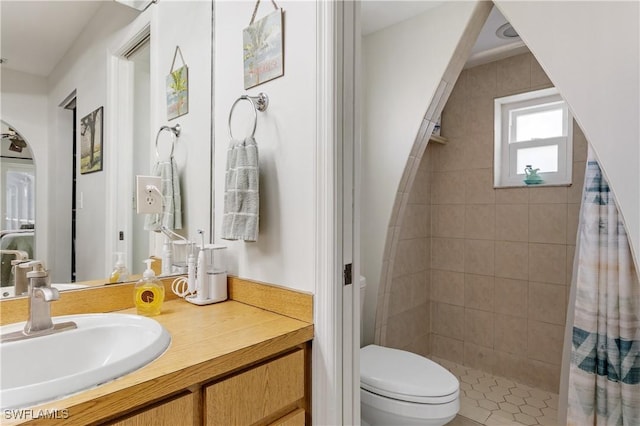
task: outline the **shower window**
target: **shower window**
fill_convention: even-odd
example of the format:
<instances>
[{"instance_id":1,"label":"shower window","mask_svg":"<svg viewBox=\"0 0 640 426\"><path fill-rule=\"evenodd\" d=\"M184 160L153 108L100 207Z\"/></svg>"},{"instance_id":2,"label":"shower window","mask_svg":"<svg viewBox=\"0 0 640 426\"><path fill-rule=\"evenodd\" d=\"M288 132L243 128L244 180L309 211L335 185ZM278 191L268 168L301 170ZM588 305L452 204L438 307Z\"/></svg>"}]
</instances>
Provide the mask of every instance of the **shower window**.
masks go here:
<instances>
[{"instance_id":1,"label":"shower window","mask_svg":"<svg viewBox=\"0 0 640 426\"><path fill-rule=\"evenodd\" d=\"M572 118L567 105L555 88L551 88L495 99L495 187L526 186L524 181L526 177L525 168L529 166L537 171L544 184L561 185L571 183L572 157Z\"/></svg>"}]
</instances>

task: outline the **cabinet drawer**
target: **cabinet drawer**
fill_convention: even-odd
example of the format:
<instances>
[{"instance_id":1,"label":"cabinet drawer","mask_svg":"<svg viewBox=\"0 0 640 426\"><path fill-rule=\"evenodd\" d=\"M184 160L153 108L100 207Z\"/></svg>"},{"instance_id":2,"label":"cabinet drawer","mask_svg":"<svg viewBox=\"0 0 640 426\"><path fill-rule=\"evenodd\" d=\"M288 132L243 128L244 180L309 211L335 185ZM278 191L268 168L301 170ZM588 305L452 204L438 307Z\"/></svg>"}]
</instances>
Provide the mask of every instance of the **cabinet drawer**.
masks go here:
<instances>
[{"instance_id":1,"label":"cabinet drawer","mask_svg":"<svg viewBox=\"0 0 640 426\"><path fill-rule=\"evenodd\" d=\"M291 413L273 422L268 426L305 426L305 411L302 409L297 409Z\"/></svg>"},{"instance_id":2,"label":"cabinet drawer","mask_svg":"<svg viewBox=\"0 0 640 426\"><path fill-rule=\"evenodd\" d=\"M304 399L304 351L300 349L294 352L207 387L205 391L205 413L207 425L251 425L276 413Z\"/></svg>"},{"instance_id":3,"label":"cabinet drawer","mask_svg":"<svg viewBox=\"0 0 640 426\"><path fill-rule=\"evenodd\" d=\"M194 394L188 394L160 404L123 419L110 424L110 426L137 426L160 425L195 425L195 413Z\"/></svg>"}]
</instances>

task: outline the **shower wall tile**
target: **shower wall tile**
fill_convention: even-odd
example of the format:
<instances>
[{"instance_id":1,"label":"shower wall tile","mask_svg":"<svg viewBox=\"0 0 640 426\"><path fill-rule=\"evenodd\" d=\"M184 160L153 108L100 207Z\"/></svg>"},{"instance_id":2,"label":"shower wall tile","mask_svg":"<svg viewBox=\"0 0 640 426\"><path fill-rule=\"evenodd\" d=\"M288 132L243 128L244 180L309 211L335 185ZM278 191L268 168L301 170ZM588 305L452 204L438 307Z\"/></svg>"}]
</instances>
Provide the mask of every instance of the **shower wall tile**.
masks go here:
<instances>
[{"instance_id":1,"label":"shower wall tile","mask_svg":"<svg viewBox=\"0 0 640 426\"><path fill-rule=\"evenodd\" d=\"M586 161L588 152L588 143L586 137L583 132L574 120L573 127L573 161Z\"/></svg>"},{"instance_id":2,"label":"shower wall tile","mask_svg":"<svg viewBox=\"0 0 640 426\"><path fill-rule=\"evenodd\" d=\"M427 255L428 247L428 243L427 239L411 239L399 241L394 266L393 277L420 272L429 268Z\"/></svg>"},{"instance_id":3,"label":"shower wall tile","mask_svg":"<svg viewBox=\"0 0 640 426\"><path fill-rule=\"evenodd\" d=\"M528 347L527 354L529 359L540 361L556 365L560 365L562 354L564 331L564 325L551 324L537 321L528 320Z\"/></svg>"},{"instance_id":4,"label":"shower wall tile","mask_svg":"<svg viewBox=\"0 0 640 426\"><path fill-rule=\"evenodd\" d=\"M495 242L495 277L518 279L528 279L529 275L529 245L526 243L502 241Z\"/></svg>"},{"instance_id":5,"label":"shower wall tile","mask_svg":"<svg viewBox=\"0 0 640 426\"><path fill-rule=\"evenodd\" d=\"M492 240L465 240L464 253L464 272L473 274L484 275L494 275L494 248L495 242Z\"/></svg>"},{"instance_id":6,"label":"shower wall tile","mask_svg":"<svg viewBox=\"0 0 640 426\"><path fill-rule=\"evenodd\" d=\"M425 215L427 215L430 208L430 206L423 204L408 204L405 212L404 221L401 230L400 239L406 239L423 238L429 236L429 230L428 225L424 219Z\"/></svg>"},{"instance_id":7,"label":"shower wall tile","mask_svg":"<svg viewBox=\"0 0 640 426\"><path fill-rule=\"evenodd\" d=\"M427 333L415 337L409 346L402 348L403 349L413 353L427 357L431 356L431 337L429 333Z\"/></svg>"},{"instance_id":8,"label":"shower wall tile","mask_svg":"<svg viewBox=\"0 0 640 426\"><path fill-rule=\"evenodd\" d=\"M434 269L444 270L458 272L464 272L464 239L440 238L431 238L431 244L432 252L431 259L431 268Z\"/></svg>"},{"instance_id":9,"label":"shower wall tile","mask_svg":"<svg viewBox=\"0 0 640 426\"><path fill-rule=\"evenodd\" d=\"M567 204L567 232L566 245L576 245L577 228L578 230L579 220L580 204Z\"/></svg>"},{"instance_id":10,"label":"shower wall tile","mask_svg":"<svg viewBox=\"0 0 640 426\"><path fill-rule=\"evenodd\" d=\"M495 198L496 204L527 204L529 201L529 192L530 188L522 187L520 188L496 188L495 190L496 200Z\"/></svg>"},{"instance_id":11,"label":"shower wall tile","mask_svg":"<svg viewBox=\"0 0 640 426\"><path fill-rule=\"evenodd\" d=\"M463 173L464 177L465 192L464 201L468 204L495 204L495 191L493 188L493 172L491 168L487 168L485 169L473 169L467 170Z\"/></svg>"},{"instance_id":12,"label":"shower wall tile","mask_svg":"<svg viewBox=\"0 0 640 426\"><path fill-rule=\"evenodd\" d=\"M555 393L559 391L560 383L561 369L560 365L547 363L534 360L529 360L530 370L528 383L533 386L542 390Z\"/></svg>"},{"instance_id":13,"label":"shower wall tile","mask_svg":"<svg viewBox=\"0 0 640 426\"><path fill-rule=\"evenodd\" d=\"M432 353L433 355L447 359L457 363L464 364L464 344L462 340L458 340L440 335L436 333L431 335Z\"/></svg>"},{"instance_id":14,"label":"shower wall tile","mask_svg":"<svg viewBox=\"0 0 640 426\"><path fill-rule=\"evenodd\" d=\"M423 304L427 303L428 285L428 272L422 272L414 274L401 276L393 279L389 295L389 315L395 315Z\"/></svg>"},{"instance_id":15,"label":"shower wall tile","mask_svg":"<svg viewBox=\"0 0 640 426\"><path fill-rule=\"evenodd\" d=\"M494 153L494 142L493 129L483 129L482 133L477 133L470 139L468 139L465 145L465 155L460 163L464 165L464 169L493 169Z\"/></svg>"},{"instance_id":16,"label":"shower wall tile","mask_svg":"<svg viewBox=\"0 0 640 426\"><path fill-rule=\"evenodd\" d=\"M409 192L408 204L419 204L428 205L430 202L430 178L429 180L430 170L425 166L428 161L421 161L419 167L418 171L412 186Z\"/></svg>"},{"instance_id":17,"label":"shower wall tile","mask_svg":"<svg viewBox=\"0 0 640 426\"><path fill-rule=\"evenodd\" d=\"M389 270L386 291L382 283L376 326L377 341L422 354L429 354L471 366L531 385L557 392L564 328L587 152L587 142L577 124L573 124L574 140L572 186L508 188L493 188L494 98L552 86L551 82L533 56L527 53L462 71L442 113L442 135L450 140L446 145L428 144L423 154L415 147L402 180L408 184L398 193L389 230L393 244L387 244L385 253Z\"/></svg>"},{"instance_id":18,"label":"shower wall tile","mask_svg":"<svg viewBox=\"0 0 640 426\"><path fill-rule=\"evenodd\" d=\"M449 337L458 340L464 340L464 331L465 321L464 308L460 306L456 306L443 303L432 303L432 331L436 334Z\"/></svg>"},{"instance_id":19,"label":"shower wall tile","mask_svg":"<svg viewBox=\"0 0 640 426\"><path fill-rule=\"evenodd\" d=\"M464 306L470 308L492 312L494 311L494 302L495 298L494 293L494 276L487 276L468 274L464 274Z\"/></svg>"},{"instance_id":20,"label":"shower wall tile","mask_svg":"<svg viewBox=\"0 0 640 426\"><path fill-rule=\"evenodd\" d=\"M567 199L568 203L581 203L582 199L583 186L586 167L586 161L577 161L573 163L572 172L572 185L568 188Z\"/></svg>"},{"instance_id":21,"label":"shower wall tile","mask_svg":"<svg viewBox=\"0 0 640 426\"><path fill-rule=\"evenodd\" d=\"M484 204L480 205L467 205L465 209L464 224L464 237L468 239L472 239L495 240L495 233L496 211L495 205L491 204Z\"/></svg>"},{"instance_id":22,"label":"shower wall tile","mask_svg":"<svg viewBox=\"0 0 640 426\"><path fill-rule=\"evenodd\" d=\"M466 71L466 93L467 97L462 101L474 98L492 98L495 94L497 87L497 65L495 61L490 63L471 68Z\"/></svg>"},{"instance_id":23,"label":"shower wall tile","mask_svg":"<svg viewBox=\"0 0 640 426\"><path fill-rule=\"evenodd\" d=\"M495 323L494 348L495 350L517 355L526 356L527 352L527 320L526 318L500 314L495 314Z\"/></svg>"},{"instance_id":24,"label":"shower wall tile","mask_svg":"<svg viewBox=\"0 0 640 426\"><path fill-rule=\"evenodd\" d=\"M466 308L465 311L465 320L464 329L465 333L464 338L465 343L469 342L478 345L489 348L493 348L494 344L494 325L493 321L494 313Z\"/></svg>"},{"instance_id":25,"label":"shower wall tile","mask_svg":"<svg viewBox=\"0 0 640 426\"><path fill-rule=\"evenodd\" d=\"M527 314L528 282L523 280L516 280L496 277L494 285L495 297L495 312L497 313L526 318Z\"/></svg>"},{"instance_id":26,"label":"shower wall tile","mask_svg":"<svg viewBox=\"0 0 640 426\"><path fill-rule=\"evenodd\" d=\"M393 316L390 316L387 325L387 345L396 348L403 348L411 344L421 328L425 317L426 303Z\"/></svg>"},{"instance_id":27,"label":"shower wall tile","mask_svg":"<svg viewBox=\"0 0 640 426\"><path fill-rule=\"evenodd\" d=\"M432 193L432 204L464 204L465 190L465 179L464 174L457 171L451 171L447 172L436 172L433 174Z\"/></svg>"},{"instance_id":28,"label":"shower wall tile","mask_svg":"<svg viewBox=\"0 0 640 426\"><path fill-rule=\"evenodd\" d=\"M529 206L526 204L498 204L495 206L496 212L496 241L528 242L529 238Z\"/></svg>"},{"instance_id":29,"label":"shower wall tile","mask_svg":"<svg viewBox=\"0 0 640 426\"><path fill-rule=\"evenodd\" d=\"M534 281L558 284L566 284L566 244L529 244L529 279Z\"/></svg>"},{"instance_id":30,"label":"shower wall tile","mask_svg":"<svg viewBox=\"0 0 640 426\"><path fill-rule=\"evenodd\" d=\"M561 325L565 325L566 309L567 305L566 298L566 290L564 286L559 285L534 282L529 282L528 307L528 318L539 321Z\"/></svg>"},{"instance_id":31,"label":"shower wall tile","mask_svg":"<svg viewBox=\"0 0 640 426\"><path fill-rule=\"evenodd\" d=\"M446 146L434 144L434 152L436 160L434 164L434 171L438 172L445 171L456 171L459 173L466 168L467 164L466 158L467 154L467 147L463 136L459 135L448 136L448 142Z\"/></svg>"},{"instance_id":32,"label":"shower wall tile","mask_svg":"<svg viewBox=\"0 0 640 426\"><path fill-rule=\"evenodd\" d=\"M567 187L563 186L558 186L556 187L541 187L529 188L529 204L567 204Z\"/></svg>"},{"instance_id":33,"label":"shower wall tile","mask_svg":"<svg viewBox=\"0 0 640 426\"><path fill-rule=\"evenodd\" d=\"M431 300L458 306L465 306L465 277L463 273L431 269L431 277L432 289Z\"/></svg>"},{"instance_id":34,"label":"shower wall tile","mask_svg":"<svg viewBox=\"0 0 640 426\"><path fill-rule=\"evenodd\" d=\"M465 205L445 204L443 205L432 205L432 235L436 237L463 238L465 231Z\"/></svg>"},{"instance_id":35,"label":"shower wall tile","mask_svg":"<svg viewBox=\"0 0 640 426\"><path fill-rule=\"evenodd\" d=\"M465 104L465 117L468 134L473 136L474 142L479 138L492 138L494 127L493 121L494 107L494 100L490 97L480 97L476 98L469 98Z\"/></svg>"},{"instance_id":36,"label":"shower wall tile","mask_svg":"<svg viewBox=\"0 0 640 426\"><path fill-rule=\"evenodd\" d=\"M490 373L494 372L495 360L495 354L493 349L483 346L478 345L465 341L464 344L464 365Z\"/></svg>"},{"instance_id":37,"label":"shower wall tile","mask_svg":"<svg viewBox=\"0 0 640 426\"><path fill-rule=\"evenodd\" d=\"M531 88L531 54L527 53L500 60L497 64L497 96L505 96L527 91Z\"/></svg>"},{"instance_id":38,"label":"shower wall tile","mask_svg":"<svg viewBox=\"0 0 640 426\"><path fill-rule=\"evenodd\" d=\"M566 260L567 264L566 267L567 271L566 282L568 289L572 283L573 268L574 264L575 250L576 245L567 245L567 252Z\"/></svg>"},{"instance_id":39,"label":"shower wall tile","mask_svg":"<svg viewBox=\"0 0 640 426\"><path fill-rule=\"evenodd\" d=\"M535 58L532 58L530 62L531 62L531 89L541 89L546 88L553 87L553 84Z\"/></svg>"},{"instance_id":40,"label":"shower wall tile","mask_svg":"<svg viewBox=\"0 0 640 426\"><path fill-rule=\"evenodd\" d=\"M549 243L562 244L566 243L567 235L567 202L560 204L529 204L529 241L537 243Z\"/></svg>"}]
</instances>

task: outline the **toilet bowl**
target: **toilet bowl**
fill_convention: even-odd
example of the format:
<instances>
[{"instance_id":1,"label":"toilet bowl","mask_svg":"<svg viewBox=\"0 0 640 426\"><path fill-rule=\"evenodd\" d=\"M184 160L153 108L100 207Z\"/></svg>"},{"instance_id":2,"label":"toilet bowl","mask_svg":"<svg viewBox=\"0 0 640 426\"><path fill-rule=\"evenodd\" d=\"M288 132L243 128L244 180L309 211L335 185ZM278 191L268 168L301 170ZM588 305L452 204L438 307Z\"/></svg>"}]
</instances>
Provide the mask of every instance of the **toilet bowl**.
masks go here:
<instances>
[{"instance_id":1,"label":"toilet bowl","mask_svg":"<svg viewBox=\"0 0 640 426\"><path fill-rule=\"evenodd\" d=\"M452 420L459 410L459 382L454 375L438 364L422 356L406 351L374 345L369 345L360 349L360 388L362 425L408 425L420 425L441 426ZM365 280L361 277L360 286L361 300L364 299Z\"/></svg>"},{"instance_id":2,"label":"toilet bowl","mask_svg":"<svg viewBox=\"0 0 640 426\"><path fill-rule=\"evenodd\" d=\"M438 364L426 358L406 351L374 345L369 345L360 350L360 373L361 416L363 425L428 425L439 426L445 424L454 418L459 409L459 383L455 376Z\"/></svg>"}]
</instances>

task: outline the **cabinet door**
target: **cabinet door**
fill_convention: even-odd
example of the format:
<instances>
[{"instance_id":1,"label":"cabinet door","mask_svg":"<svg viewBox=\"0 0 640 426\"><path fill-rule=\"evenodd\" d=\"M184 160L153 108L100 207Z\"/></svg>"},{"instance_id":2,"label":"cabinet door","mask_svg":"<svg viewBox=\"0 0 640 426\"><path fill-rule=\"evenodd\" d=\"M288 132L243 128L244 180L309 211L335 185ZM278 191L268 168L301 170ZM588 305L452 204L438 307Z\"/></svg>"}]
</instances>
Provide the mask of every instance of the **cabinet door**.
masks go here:
<instances>
[{"instance_id":1,"label":"cabinet door","mask_svg":"<svg viewBox=\"0 0 640 426\"><path fill-rule=\"evenodd\" d=\"M147 426L152 425L157 426L194 425L196 421L195 414L194 394L188 394L145 410L129 417L110 424L112 426Z\"/></svg>"},{"instance_id":2,"label":"cabinet door","mask_svg":"<svg viewBox=\"0 0 640 426\"><path fill-rule=\"evenodd\" d=\"M300 349L294 352L246 371L230 378L209 386L205 389L205 411L206 425L250 425L268 418L276 414L283 415L297 408L296 404L303 405L304 399L304 351Z\"/></svg>"},{"instance_id":3,"label":"cabinet door","mask_svg":"<svg viewBox=\"0 0 640 426\"><path fill-rule=\"evenodd\" d=\"M273 422L268 426L305 426L305 411L302 409L298 409L293 412Z\"/></svg>"}]
</instances>

